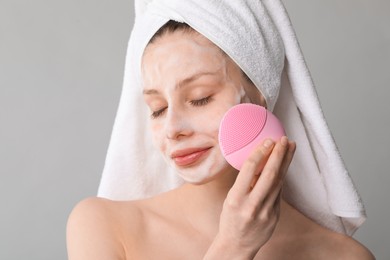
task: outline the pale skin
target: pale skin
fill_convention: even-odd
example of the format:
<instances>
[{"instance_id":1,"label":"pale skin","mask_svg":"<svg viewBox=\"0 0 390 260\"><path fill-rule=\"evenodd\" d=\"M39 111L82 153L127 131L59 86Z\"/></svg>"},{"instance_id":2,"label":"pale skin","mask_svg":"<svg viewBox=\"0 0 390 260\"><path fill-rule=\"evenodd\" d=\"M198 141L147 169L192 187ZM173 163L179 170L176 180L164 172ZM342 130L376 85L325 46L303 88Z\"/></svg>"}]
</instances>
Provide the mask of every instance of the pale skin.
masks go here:
<instances>
[{"instance_id":1,"label":"pale skin","mask_svg":"<svg viewBox=\"0 0 390 260\"><path fill-rule=\"evenodd\" d=\"M283 200L280 195L284 180L295 151L295 143L284 137L279 140L267 140L256 148L238 172L226 163L218 148L218 124L224 113L233 105L244 102L250 102L266 106L264 99L244 77L237 65L211 42L199 34L177 31L162 36L146 48L142 64L144 95L145 101L151 112L151 126L154 142L169 164L176 168L187 183L173 190L145 200L117 202L98 198L86 199L77 205L70 215L67 230L67 242L69 259L276 259L374 259L373 255L362 245L350 237L333 232L320 226L303 215Z\"/></svg>"}]
</instances>

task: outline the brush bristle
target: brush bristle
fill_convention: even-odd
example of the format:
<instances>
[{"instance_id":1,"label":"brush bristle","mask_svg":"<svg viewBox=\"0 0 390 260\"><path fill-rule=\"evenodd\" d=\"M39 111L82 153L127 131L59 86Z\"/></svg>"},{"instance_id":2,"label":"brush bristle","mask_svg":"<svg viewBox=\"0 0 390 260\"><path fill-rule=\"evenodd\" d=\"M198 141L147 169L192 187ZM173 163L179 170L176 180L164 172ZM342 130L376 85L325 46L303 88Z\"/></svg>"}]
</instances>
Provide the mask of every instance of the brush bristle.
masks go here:
<instances>
[{"instance_id":1,"label":"brush bristle","mask_svg":"<svg viewBox=\"0 0 390 260\"><path fill-rule=\"evenodd\" d=\"M247 103L235 106L228 111L224 117L221 122L219 133L219 139L221 146L223 152L225 156L230 154L244 147L248 144L255 139L262 130L266 122L267 118L267 113L265 108L261 106Z\"/></svg>"}]
</instances>

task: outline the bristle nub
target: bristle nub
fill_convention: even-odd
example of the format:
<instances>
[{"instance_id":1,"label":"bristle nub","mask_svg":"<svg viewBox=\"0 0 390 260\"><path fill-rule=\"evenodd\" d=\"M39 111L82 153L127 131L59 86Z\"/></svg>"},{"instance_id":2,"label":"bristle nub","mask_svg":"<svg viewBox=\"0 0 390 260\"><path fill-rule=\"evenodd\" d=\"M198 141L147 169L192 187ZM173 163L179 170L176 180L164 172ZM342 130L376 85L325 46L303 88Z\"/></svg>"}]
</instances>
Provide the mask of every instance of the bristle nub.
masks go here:
<instances>
[{"instance_id":1,"label":"bristle nub","mask_svg":"<svg viewBox=\"0 0 390 260\"><path fill-rule=\"evenodd\" d=\"M225 156L232 153L247 145L249 143L256 138L263 128L267 119L267 113L265 108L261 106L249 103L245 103L232 107L225 115L221 122L219 133L219 137L222 150Z\"/></svg>"}]
</instances>

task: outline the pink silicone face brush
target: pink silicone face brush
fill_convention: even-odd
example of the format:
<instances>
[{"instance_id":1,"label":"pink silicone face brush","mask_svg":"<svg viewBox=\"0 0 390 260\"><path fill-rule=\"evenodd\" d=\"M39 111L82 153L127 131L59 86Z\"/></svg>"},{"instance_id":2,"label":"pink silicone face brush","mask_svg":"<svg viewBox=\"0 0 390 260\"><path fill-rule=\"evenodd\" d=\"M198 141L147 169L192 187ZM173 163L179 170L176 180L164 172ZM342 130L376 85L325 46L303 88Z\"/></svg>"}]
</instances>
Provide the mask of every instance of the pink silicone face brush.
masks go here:
<instances>
[{"instance_id":1,"label":"pink silicone face brush","mask_svg":"<svg viewBox=\"0 0 390 260\"><path fill-rule=\"evenodd\" d=\"M219 142L222 153L229 164L230 164L239 171L243 163L256 146L262 143L265 139L270 138L276 141L286 134L281 123L272 113L261 106L248 103L243 103L235 106L229 109L224 116L220 124L219 133Z\"/></svg>"}]
</instances>

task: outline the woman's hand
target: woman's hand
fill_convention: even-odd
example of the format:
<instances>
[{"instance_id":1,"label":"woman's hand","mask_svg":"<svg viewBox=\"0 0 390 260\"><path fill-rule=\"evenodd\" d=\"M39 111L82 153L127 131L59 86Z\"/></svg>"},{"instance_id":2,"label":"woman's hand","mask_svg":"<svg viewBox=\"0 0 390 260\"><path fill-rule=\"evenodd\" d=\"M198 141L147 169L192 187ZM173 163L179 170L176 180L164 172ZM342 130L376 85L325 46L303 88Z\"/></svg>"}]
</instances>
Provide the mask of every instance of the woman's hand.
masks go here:
<instances>
[{"instance_id":1,"label":"woman's hand","mask_svg":"<svg viewBox=\"0 0 390 260\"><path fill-rule=\"evenodd\" d=\"M265 140L262 145L258 146L255 150L244 163L239 174L224 203L220 219L219 231L218 234L206 255L204 259L213 259L214 253L219 252L223 252L232 259L252 259L258 251L271 237L278 221L281 198L281 190L288 167L293 157L295 150L295 143L288 141L287 137L282 137L280 141L276 143L269 139Z\"/></svg>"}]
</instances>

